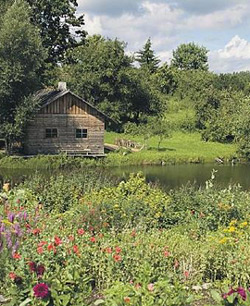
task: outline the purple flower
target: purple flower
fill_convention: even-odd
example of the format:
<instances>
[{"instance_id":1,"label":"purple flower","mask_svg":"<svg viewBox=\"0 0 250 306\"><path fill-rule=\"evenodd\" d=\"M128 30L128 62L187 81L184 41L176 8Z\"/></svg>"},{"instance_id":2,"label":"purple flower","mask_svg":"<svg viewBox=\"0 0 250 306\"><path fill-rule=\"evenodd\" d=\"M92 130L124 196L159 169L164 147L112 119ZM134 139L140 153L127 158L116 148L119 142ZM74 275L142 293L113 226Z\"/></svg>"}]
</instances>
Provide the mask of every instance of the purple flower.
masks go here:
<instances>
[{"instance_id":1,"label":"purple flower","mask_svg":"<svg viewBox=\"0 0 250 306\"><path fill-rule=\"evenodd\" d=\"M18 223L15 223L14 226L15 233L18 237L22 236L22 234L20 226Z\"/></svg>"},{"instance_id":2,"label":"purple flower","mask_svg":"<svg viewBox=\"0 0 250 306\"><path fill-rule=\"evenodd\" d=\"M49 293L49 288L47 284L43 283L39 283L33 287L33 291L36 298L39 298L44 299L48 297L50 292Z\"/></svg>"},{"instance_id":3,"label":"purple flower","mask_svg":"<svg viewBox=\"0 0 250 306\"><path fill-rule=\"evenodd\" d=\"M23 215L23 220L26 220L28 215L27 216L27 212L24 212Z\"/></svg>"},{"instance_id":4,"label":"purple flower","mask_svg":"<svg viewBox=\"0 0 250 306\"><path fill-rule=\"evenodd\" d=\"M15 214L14 213L10 213L9 212L8 217L9 222L13 223L15 218Z\"/></svg>"},{"instance_id":5,"label":"purple flower","mask_svg":"<svg viewBox=\"0 0 250 306\"><path fill-rule=\"evenodd\" d=\"M237 292L241 297L244 301L245 301L247 297L245 289L241 287L240 286L237 290Z\"/></svg>"}]
</instances>

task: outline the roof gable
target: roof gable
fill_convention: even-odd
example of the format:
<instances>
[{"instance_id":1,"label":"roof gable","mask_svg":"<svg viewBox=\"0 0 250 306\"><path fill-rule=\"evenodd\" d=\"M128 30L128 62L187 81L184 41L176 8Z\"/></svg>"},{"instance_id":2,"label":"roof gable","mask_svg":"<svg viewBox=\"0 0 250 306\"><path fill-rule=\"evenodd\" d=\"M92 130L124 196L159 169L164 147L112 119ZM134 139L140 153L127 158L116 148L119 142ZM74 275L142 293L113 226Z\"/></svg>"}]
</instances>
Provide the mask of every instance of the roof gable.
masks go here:
<instances>
[{"instance_id":1,"label":"roof gable","mask_svg":"<svg viewBox=\"0 0 250 306\"><path fill-rule=\"evenodd\" d=\"M54 102L59 99L63 97L68 94L72 95L75 98L79 100L88 106L93 110L103 117L109 120L114 121L106 115L91 104L83 99L77 95L68 90L63 91L53 90L54 91L40 90L36 95L36 97L40 100L41 110Z\"/></svg>"}]
</instances>

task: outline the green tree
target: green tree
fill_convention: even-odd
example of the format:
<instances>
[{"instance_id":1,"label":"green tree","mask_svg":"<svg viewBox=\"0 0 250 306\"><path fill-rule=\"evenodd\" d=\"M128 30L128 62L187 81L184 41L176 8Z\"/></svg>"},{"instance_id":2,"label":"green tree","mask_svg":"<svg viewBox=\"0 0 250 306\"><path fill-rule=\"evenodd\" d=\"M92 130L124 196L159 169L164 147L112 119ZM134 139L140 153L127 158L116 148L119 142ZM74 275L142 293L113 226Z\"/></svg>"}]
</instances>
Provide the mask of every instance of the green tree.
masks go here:
<instances>
[{"instance_id":1,"label":"green tree","mask_svg":"<svg viewBox=\"0 0 250 306\"><path fill-rule=\"evenodd\" d=\"M20 113L24 113L25 104L29 109L26 98L33 92L41 86L38 72L42 65L46 54L41 41L38 29L30 23L30 10L29 6L25 1L17 0L8 10L3 18L0 35L0 130L6 142L9 151L13 142L19 133L15 126L18 112L20 117ZM28 120L23 115L22 120Z\"/></svg>"},{"instance_id":2,"label":"green tree","mask_svg":"<svg viewBox=\"0 0 250 306\"><path fill-rule=\"evenodd\" d=\"M40 29L43 45L47 50L48 55L47 62L50 63L55 64L64 60L65 52L70 49L80 45L84 43L86 32L81 28L84 24L84 16L82 15L78 17L76 16L77 0L55 0L51 1L45 0L26 0L29 4L32 10L31 15L31 22Z\"/></svg>"},{"instance_id":3,"label":"green tree","mask_svg":"<svg viewBox=\"0 0 250 306\"><path fill-rule=\"evenodd\" d=\"M177 76L178 72L174 67L169 67L167 63L165 63L162 67L161 66L153 76L153 80L159 89L161 93L166 94L174 94L177 88L178 82Z\"/></svg>"},{"instance_id":4,"label":"green tree","mask_svg":"<svg viewBox=\"0 0 250 306\"><path fill-rule=\"evenodd\" d=\"M156 72L160 61L155 55L153 50L152 49L152 43L150 37L145 44L142 50L139 50L137 53L136 61L139 62L141 68L145 68L146 69L151 73L152 73Z\"/></svg>"},{"instance_id":5,"label":"green tree","mask_svg":"<svg viewBox=\"0 0 250 306\"><path fill-rule=\"evenodd\" d=\"M173 58L171 62L172 66L182 70L208 70L208 57L207 55L208 51L205 47L197 45L198 44L193 43L190 43L186 44L182 44L174 51L173 52Z\"/></svg>"},{"instance_id":6,"label":"green tree","mask_svg":"<svg viewBox=\"0 0 250 306\"><path fill-rule=\"evenodd\" d=\"M88 37L84 46L79 47L68 53L71 63L63 66L63 77L68 83L70 88L91 103L95 105L116 120L120 122L125 122L128 120L139 122L141 115L146 114L153 113L158 111L159 100L153 89L150 86L149 82L144 76L144 72L132 66L132 58L125 54L125 50L126 44L117 40L105 39L100 36L96 35L92 37Z\"/></svg>"}]
</instances>

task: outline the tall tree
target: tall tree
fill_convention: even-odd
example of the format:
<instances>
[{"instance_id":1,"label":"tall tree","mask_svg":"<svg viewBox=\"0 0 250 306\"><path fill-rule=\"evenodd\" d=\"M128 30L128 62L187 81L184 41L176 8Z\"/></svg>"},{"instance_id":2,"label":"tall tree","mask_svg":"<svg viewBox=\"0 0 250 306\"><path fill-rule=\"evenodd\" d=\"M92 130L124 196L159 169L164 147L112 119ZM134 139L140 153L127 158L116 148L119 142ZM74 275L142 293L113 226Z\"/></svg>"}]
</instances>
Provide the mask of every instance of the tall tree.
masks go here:
<instances>
[{"instance_id":1,"label":"tall tree","mask_svg":"<svg viewBox=\"0 0 250 306\"><path fill-rule=\"evenodd\" d=\"M27 100L24 99L40 86L40 81L38 72L46 55L40 38L39 31L35 26L30 23L30 10L29 6L25 1L17 0L7 11L2 21L0 36L0 130L8 145L8 148L17 133L15 126L17 113L23 104L27 105ZM24 113L23 107L21 112Z\"/></svg>"},{"instance_id":2,"label":"tall tree","mask_svg":"<svg viewBox=\"0 0 250 306\"><path fill-rule=\"evenodd\" d=\"M152 49L152 43L150 37L145 44L142 50L139 50L137 54L136 61L139 62L139 63L142 68L147 68L150 73L154 73L157 69L160 62L160 61L155 55L153 50Z\"/></svg>"},{"instance_id":3,"label":"tall tree","mask_svg":"<svg viewBox=\"0 0 250 306\"><path fill-rule=\"evenodd\" d=\"M83 44L86 34L82 27L84 24L84 16L82 15L78 17L76 15L76 10L78 5L76 0L27 0L32 10L31 19L32 23L40 29L43 45L48 50L48 57L47 62L54 64L63 61L65 53L67 50Z\"/></svg>"},{"instance_id":4,"label":"tall tree","mask_svg":"<svg viewBox=\"0 0 250 306\"><path fill-rule=\"evenodd\" d=\"M174 51L173 52L173 58L171 62L172 66L182 70L208 70L208 57L207 55L208 51L205 47L197 45L198 44L193 43L190 43L186 44L182 44Z\"/></svg>"},{"instance_id":5,"label":"tall tree","mask_svg":"<svg viewBox=\"0 0 250 306\"><path fill-rule=\"evenodd\" d=\"M150 89L150 84L144 78L144 72L132 67L132 60L129 56L125 54L125 44L117 40L104 39L103 37L96 35L87 39L85 45L75 49L69 53L70 60L75 64L68 64L63 67L64 78L72 89L87 100L100 108L113 118L119 121L123 122L129 119L130 120L138 121L142 113L149 113L152 111L157 111L157 107L152 107L157 105L157 98Z\"/></svg>"}]
</instances>

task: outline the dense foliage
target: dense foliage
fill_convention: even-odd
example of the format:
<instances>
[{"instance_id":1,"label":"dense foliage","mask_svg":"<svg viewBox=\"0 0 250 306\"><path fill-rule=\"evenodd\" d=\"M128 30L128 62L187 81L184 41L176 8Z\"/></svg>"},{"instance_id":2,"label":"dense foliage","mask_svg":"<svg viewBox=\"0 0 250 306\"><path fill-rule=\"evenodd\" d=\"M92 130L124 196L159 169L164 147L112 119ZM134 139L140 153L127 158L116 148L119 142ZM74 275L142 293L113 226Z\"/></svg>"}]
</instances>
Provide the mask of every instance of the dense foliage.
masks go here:
<instances>
[{"instance_id":1,"label":"dense foliage","mask_svg":"<svg viewBox=\"0 0 250 306\"><path fill-rule=\"evenodd\" d=\"M46 52L42 45L38 29L29 22L30 14L30 10L28 4L19 0L14 3L7 12L2 20L0 36L0 124L1 135L5 138L8 151L10 151L13 140L17 138L21 132L17 117L21 110L26 109L27 101L27 97L35 91L40 85L40 81L39 70L43 64ZM34 103L30 97L30 102L27 108L33 108ZM24 121L28 119L23 115L22 120Z\"/></svg>"},{"instance_id":2,"label":"dense foliage","mask_svg":"<svg viewBox=\"0 0 250 306\"><path fill-rule=\"evenodd\" d=\"M1 298L8 305L118 305L143 305L147 306L160 305L249 305L249 267L247 263L249 251L249 222L250 194L234 187L221 190L215 188L213 179L207 182L206 188L198 190L192 187L186 187L167 194L158 188L148 185L140 174L131 176L129 180L115 184L106 176L101 175L97 181L92 171L84 175L77 173L69 177L53 177L44 185L39 177L12 190L6 184L1 195L0 216L0 275ZM62 179L65 189L61 195L54 190L62 190Z\"/></svg>"}]
</instances>

